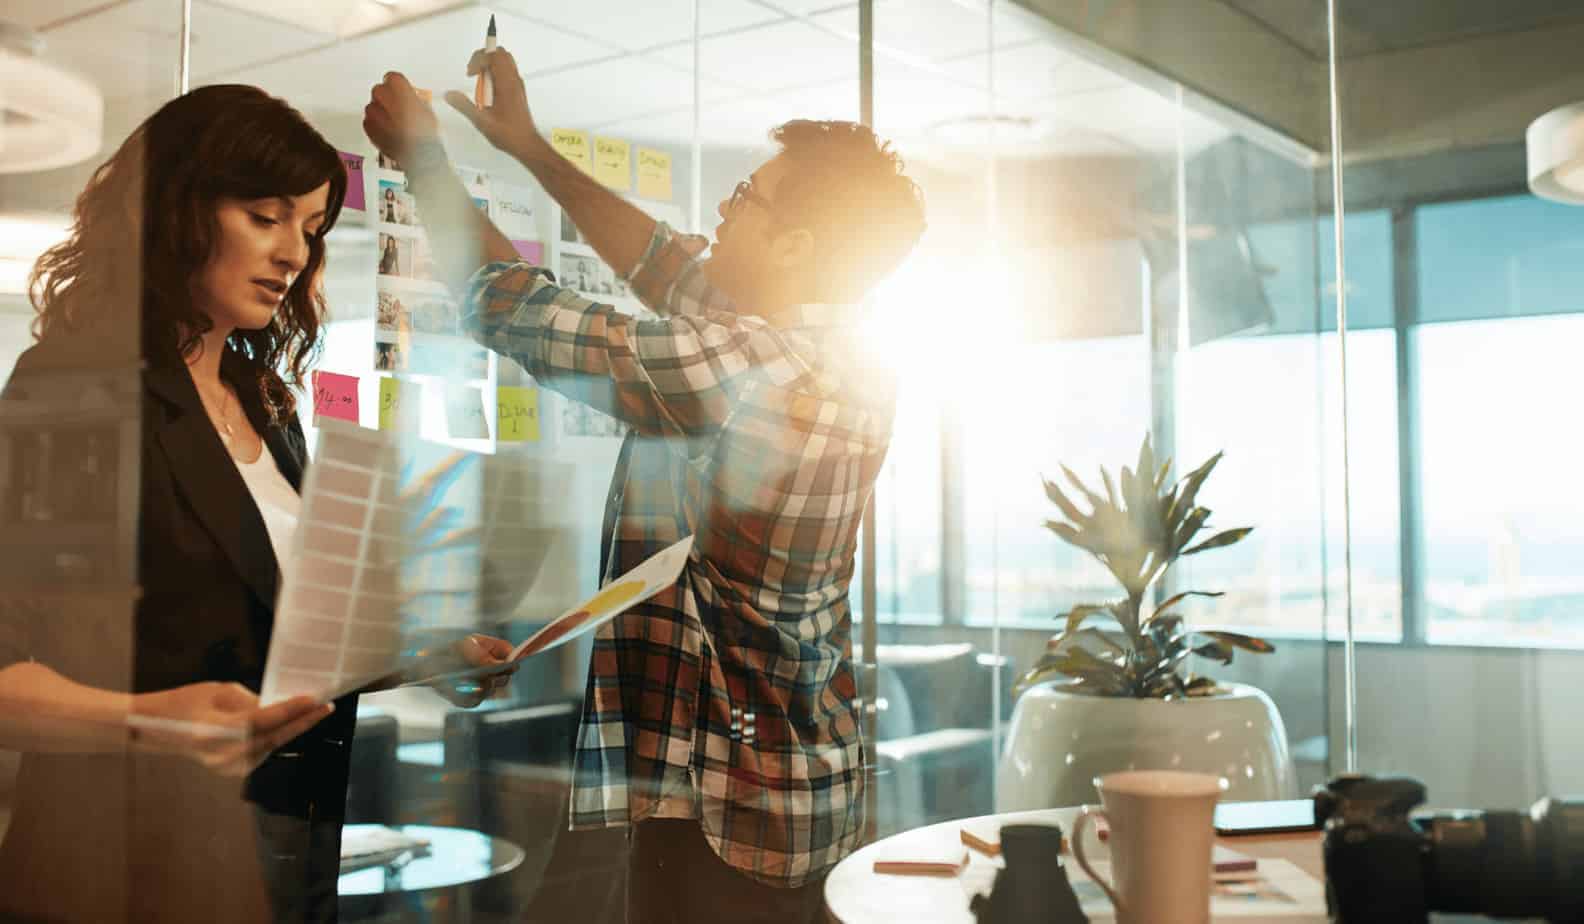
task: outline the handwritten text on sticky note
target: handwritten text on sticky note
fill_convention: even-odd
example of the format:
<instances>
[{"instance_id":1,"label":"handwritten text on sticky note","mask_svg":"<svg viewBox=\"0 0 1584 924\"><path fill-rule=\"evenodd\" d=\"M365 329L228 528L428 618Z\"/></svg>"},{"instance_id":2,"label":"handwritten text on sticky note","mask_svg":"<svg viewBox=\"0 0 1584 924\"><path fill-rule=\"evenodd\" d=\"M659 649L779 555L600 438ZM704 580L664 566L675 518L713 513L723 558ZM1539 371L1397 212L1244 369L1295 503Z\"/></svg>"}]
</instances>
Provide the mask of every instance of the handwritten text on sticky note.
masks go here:
<instances>
[{"instance_id":1,"label":"handwritten text on sticky note","mask_svg":"<svg viewBox=\"0 0 1584 924\"><path fill-rule=\"evenodd\" d=\"M497 442L536 442L540 439L539 418L539 396L537 388L520 386L499 386L497 392Z\"/></svg>"},{"instance_id":2,"label":"handwritten text on sticky note","mask_svg":"<svg viewBox=\"0 0 1584 924\"><path fill-rule=\"evenodd\" d=\"M586 132L574 130L556 128L551 131L551 143L555 150L586 173L593 172L588 136Z\"/></svg>"},{"instance_id":3,"label":"handwritten text on sticky note","mask_svg":"<svg viewBox=\"0 0 1584 924\"><path fill-rule=\"evenodd\" d=\"M358 377L323 371L316 371L313 376L314 412L315 418L333 418L357 423L359 419Z\"/></svg>"},{"instance_id":4,"label":"handwritten text on sticky note","mask_svg":"<svg viewBox=\"0 0 1584 924\"><path fill-rule=\"evenodd\" d=\"M594 176L603 184L616 190L627 191L632 188L631 171L631 148L628 142L617 139L595 136L594 141Z\"/></svg>"},{"instance_id":5,"label":"handwritten text on sticky note","mask_svg":"<svg viewBox=\"0 0 1584 924\"><path fill-rule=\"evenodd\" d=\"M637 164L637 194L644 198L669 201L672 197L672 167L670 155L666 152L648 148L640 147L636 150Z\"/></svg>"},{"instance_id":6,"label":"handwritten text on sticky note","mask_svg":"<svg viewBox=\"0 0 1584 924\"><path fill-rule=\"evenodd\" d=\"M415 383L405 382L393 377L384 377L380 379L378 424L380 430L416 430L421 402L421 386Z\"/></svg>"},{"instance_id":7,"label":"handwritten text on sticky note","mask_svg":"<svg viewBox=\"0 0 1584 924\"><path fill-rule=\"evenodd\" d=\"M338 152L348 175L348 184L344 202L344 208L352 210L366 210L363 168L364 156L345 152Z\"/></svg>"}]
</instances>

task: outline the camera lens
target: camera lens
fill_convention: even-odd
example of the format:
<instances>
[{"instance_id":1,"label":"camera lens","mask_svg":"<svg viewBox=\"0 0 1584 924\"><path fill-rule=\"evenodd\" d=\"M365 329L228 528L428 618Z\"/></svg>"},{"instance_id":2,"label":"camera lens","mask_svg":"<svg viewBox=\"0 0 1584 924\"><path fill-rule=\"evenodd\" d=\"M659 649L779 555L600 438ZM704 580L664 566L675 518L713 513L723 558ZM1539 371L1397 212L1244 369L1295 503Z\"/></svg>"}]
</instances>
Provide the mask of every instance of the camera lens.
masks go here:
<instances>
[{"instance_id":1,"label":"camera lens","mask_svg":"<svg viewBox=\"0 0 1584 924\"><path fill-rule=\"evenodd\" d=\"M1430 816L1418 822L1426 837L1426 883L1430 908L1439 911L1476 913L1496 917L1543 917L1553 922L1584 922L1584 803L1543 800L1527 815L1515 812L1460 812Z\"/></svg>"}]
</instances>

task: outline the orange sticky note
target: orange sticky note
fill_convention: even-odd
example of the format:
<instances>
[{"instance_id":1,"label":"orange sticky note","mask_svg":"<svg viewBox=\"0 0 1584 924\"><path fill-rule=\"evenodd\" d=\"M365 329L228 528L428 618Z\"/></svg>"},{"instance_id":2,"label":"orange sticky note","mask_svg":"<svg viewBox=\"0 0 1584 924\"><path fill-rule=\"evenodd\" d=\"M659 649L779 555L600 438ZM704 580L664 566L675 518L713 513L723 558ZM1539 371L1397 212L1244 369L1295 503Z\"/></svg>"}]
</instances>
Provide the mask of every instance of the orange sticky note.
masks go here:
<instances>
[{"instance_id":1,"label":"orange sticky note","mask_svg":"<svg viewBox=\"0 0 1584 924\"><path fill-rule=\"evenodd\" d=\"M333 418L357 423L359 419L358 377L325 371L314 371L313 378L314 410L315 418Z\"/></svg>"}]
</instances>

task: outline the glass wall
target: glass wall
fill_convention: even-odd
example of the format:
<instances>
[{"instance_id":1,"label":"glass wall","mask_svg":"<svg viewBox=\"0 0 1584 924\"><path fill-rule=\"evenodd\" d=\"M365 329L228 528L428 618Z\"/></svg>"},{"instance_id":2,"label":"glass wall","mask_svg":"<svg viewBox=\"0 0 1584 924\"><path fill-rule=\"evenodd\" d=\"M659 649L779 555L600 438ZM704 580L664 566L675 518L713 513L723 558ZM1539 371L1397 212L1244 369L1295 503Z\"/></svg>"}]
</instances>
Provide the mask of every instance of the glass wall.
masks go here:
<instances>
[{"instance_id":1,"label":"glass wall","mask_svg":"<svg viewBox=\"0 0 1584 924\"><path fill-rule=\"evenodd\" d=\"M25 276L47 248L69 237L77 195L140 122L187 86L254 85L294 106L343 156L348 203L325 242L325 324L295 405L315 479L357 478L394 520L305 532L300 572L277 614L332 606L355 623L377 597L404 658L471 631L521 644L615 578L602 553L612 474L626 468L625 425L466 338L406 175L364 137L369 88L397 69L430 96L464 187L525 259L549 267L564 286L626 315L649 316L635 292L544 187L439 99L474 86L464 67L491 17L523 74L538 128L600 181L675 230L714 236L736 188L778 150L770 131L790 119L871 119L923 191L929 225L915 252L865 302L863 361L900 384L871 524L851 582L851 672L865 693L866 839L994 812L1094 802L1094 772L1159 763L1228 775L1238 799L1297 797L1347 767L1423 777L1437 805L1518 805L1578 783L1583 763L1565 712L1580 647L1567 412L1584 212L1526 190L1523 131L1536 116L1584 97L1584 70L1567 53L1584 19L1554 5L1396 4L1390 14L1340 2L1337 35L1327 33L1327 4L1213 0L1103 4L896 0L759 0L336 4L208 0L104 3L23 3L0 24L0 374L34 343ZM344 919L623 920L629 840L623 827L569 830L573 750L600 731L582 724L595 645L586 635L525 662L507 686L476 707L461 688L411 685L363 693L336 740L349 762L344 809L324 816L365 846L377 824L429 841L398 864L348 864L337 885ZM41 689L28 660L104 690L148 689L147 646L183 652L181 620L151 615L150 497L199 522L206 516L166 457L229 464L210 438L197 456L159 443L165 406L136 369L141 330L130 309L95 330L89 369L8 392L0 417L6 549L0 697ZM1141 511L1212 457L1194 542L1246 526L1252 533L1175 562L1135 594L1065 529L1096 506ZM1072 699L1240 702L1264 731L1254 752L1105 738L1099 720L1072 720ZM36 729L0 723L0 858L83 838L23 811L47 769ZM213 777L188 821L269 847L268 825ZM124 885L83 899L131 913L183 892L123 851L108 859ZM224 868L233 890L187 890L183 907L245 905L265 874L239 854ZM160 814L171 789L105 791L101 808ZM221 637L198 656L209 676L255 684L262 666L214 671L227 646ZM721 718L734 742L754 723L752 705ZM58 653L104 637L94 664ZM402 565L361 570L383 542ZM1238 648L1188 629L1256 636ZM118 215L141 229L144 203L133 198ZM221 551L244 527L209 526Z\"/></svg>"},{"instance_id":2,"label":"glass wall","mask_svg":"<svg viewBox=\"0 0 1584 924\"><path fill-rule=\"evenodd\" d=\"M1577 790L1583 765L1567 717L1578 656L1575 513L1562 459L1573 443L1565 409L1575 375L1562 355L1579 323L1577 252L1584 224L1579 207L1539 197L1528 189L1526 131L1541 115L1584 97L1584 66L1549 50L1580 34L1584 21L1573 7L1408 4L1390 15L1342 4L1337 33L1348 283L1350 329L1348 375L1376 381L1352 430L1355 620L1367 631L1367 593L1378 586L1365 569L1395 570L1400 628L1392 644L1363 646L1359 659L1360 765L1367 770L1404 772L1425 781L1433 805L1524 808L1539 796ZM1393 485L1397 523L1377 552L1372 542L1377 505L1359 497L1361 484ZM1365 336L1391 344L1373 357L1357 352ZM1358 428L1378 426L1383 439Z\"/></svg>"}]
</instances>

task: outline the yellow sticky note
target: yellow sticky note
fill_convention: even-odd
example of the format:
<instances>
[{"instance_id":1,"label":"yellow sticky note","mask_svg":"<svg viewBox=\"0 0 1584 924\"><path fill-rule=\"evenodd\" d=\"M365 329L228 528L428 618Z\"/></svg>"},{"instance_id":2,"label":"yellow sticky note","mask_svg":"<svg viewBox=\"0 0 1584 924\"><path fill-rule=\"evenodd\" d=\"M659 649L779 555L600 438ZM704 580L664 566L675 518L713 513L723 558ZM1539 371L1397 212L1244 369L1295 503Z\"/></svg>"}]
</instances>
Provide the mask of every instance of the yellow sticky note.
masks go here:
<instances>
[{"instance_id":1,"label":"yellow sticky note","mask_svg":"<svg viewBox=\"0 0 1584 924\"><path fill-rule=\"evenodd\" d=\"M421 404L421 386L387 376L380 379L378 429L383 430L416 430Z\"/></svg>"},{"instance_id":2,"label":"yellow sticky note","mask_svg":"<svg viewBox=\"0 0 1584 924\"><path fill-rule=\"evenodd\" d=\"M637 193L640 197L657 200L668 201L672 198L672 179L671 156L666 152L639 146L637 150Z\"/></svg>"},{"instance_id":3,"label":"yellow sticky note","mask_svg":"<svg viewBox=\"0 0 1584 924\"><path fill-rule=\"evenodd\" d=\"M556 128L551 131L551 141L554 149L585 172L592 174L593 170L587 132Z\"/></svg>"},{"instance_id":4,"label":"yellow sticky note","mask_svg":"<svg viewBox=\"0 0 1584 924\"><path fill-rule=\"evenodd\" d=\"M632 187L631 174L631 148L628 142L616 139L595 136L594 141L594 176L604 185L622 191L629 191Z\"/></svg>"},{"instance_id":5,"label":"yellow sticky note","mask_svg":"<svg viewBox=\"0 0 1584 924\"><path fill-rule=\"evenodd\" d=\"M537 388L521 386L499 386L497 393L497 442L536 442L540 439L539 418L539 394Z\"/></svg>"}]
</instances>

